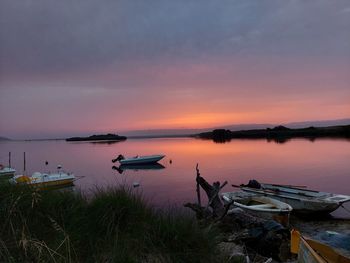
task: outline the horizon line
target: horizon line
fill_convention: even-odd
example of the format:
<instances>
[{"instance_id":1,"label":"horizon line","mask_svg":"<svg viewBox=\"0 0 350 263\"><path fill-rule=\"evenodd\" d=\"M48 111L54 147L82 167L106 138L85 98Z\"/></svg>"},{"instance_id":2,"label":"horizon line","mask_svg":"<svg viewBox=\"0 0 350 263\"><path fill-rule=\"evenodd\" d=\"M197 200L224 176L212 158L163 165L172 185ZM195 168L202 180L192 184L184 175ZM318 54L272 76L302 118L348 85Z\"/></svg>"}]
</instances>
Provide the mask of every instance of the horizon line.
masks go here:
<instances>
[{"instance_id":1,"label":"horizon line","mask_svg":"<svg viewBox=\"0 0 350 263\"><path fill-rule=\"evenodd\" d=\"M215 129L224 129L236 126L263 126L265 128L269 128L273 126L277 126L282 125L282 126L293 125L306 125L302 127L317 126L317 123L321 123L318 125L326 125L321 127L342 125L346 125L350 124L350 117L348 118L321 120L305 121L283 122L278 124L266 123L250 123L228 124L224 124L222 125L204 128L163 128L143 129L125 130L121 130L117 133L120 135L126 135L129 133L154 132L168 132L175 131L179 132L188 130L201 132L208 131ZM193 133L181 133L179 134L149 134L127 135L131 139L146 138L177 137L193 135ZM68 136L57 137L43 138L13 138L6 136L0 135L0 137L6 139L2 141L8 140L13 141L24 141L57 140L64 140L70 137L77 137L72 135ZM91 131L90 134L99 134L116 133L112 131L99 132L95 131ZM347 122L340 124L320 124L326 122ZM90 131L82 132L83 133L87 133ZM259 128L263 128L263 127L256 127Z\"/></svg>"}]
</instances>

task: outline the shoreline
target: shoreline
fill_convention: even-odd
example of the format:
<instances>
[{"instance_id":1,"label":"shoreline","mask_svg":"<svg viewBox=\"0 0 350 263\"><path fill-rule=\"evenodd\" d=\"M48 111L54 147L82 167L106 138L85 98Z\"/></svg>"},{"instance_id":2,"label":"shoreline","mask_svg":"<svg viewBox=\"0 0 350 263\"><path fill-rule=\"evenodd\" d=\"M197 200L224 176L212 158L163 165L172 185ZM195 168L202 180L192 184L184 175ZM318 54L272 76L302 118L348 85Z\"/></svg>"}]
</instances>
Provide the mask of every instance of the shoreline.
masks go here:
<instances>
[{"instance_id":1,"label":"shoreline","mask_svg":"<svg viewBox=\"0 0 350 263\"><path fill-rule=\"evenodd\" d=\"M311 127L296 129L291 129L284 126L277 126L273 128L262 129L246 130L234 131L222 129L217 129L210 132L201 133L194 136L197 138L213 140L215 142L228 142L233 139L262 139L273 140L282 143L291 139L298 138L302 138L310 140L315 140L321 138L333 138L350 139L350 125L344 125L342 126L315 127Z\"/></svg>"}]
</instances>

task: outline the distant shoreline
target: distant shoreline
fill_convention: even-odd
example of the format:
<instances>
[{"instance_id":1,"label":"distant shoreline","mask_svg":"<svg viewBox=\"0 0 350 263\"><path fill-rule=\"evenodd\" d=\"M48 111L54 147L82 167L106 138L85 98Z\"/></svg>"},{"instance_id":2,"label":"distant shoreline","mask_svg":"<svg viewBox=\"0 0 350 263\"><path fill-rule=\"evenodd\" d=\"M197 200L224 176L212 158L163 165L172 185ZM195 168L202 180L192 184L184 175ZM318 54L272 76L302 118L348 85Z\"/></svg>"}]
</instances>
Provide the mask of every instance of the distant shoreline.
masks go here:
<instances>
[{"instance_id":1,"label":"distant shoreline","mask_svg":"<svg viewBox=\"0 0 350 263\"><path fill-rule=\"evenodd\" d=\"M298 129L291 129L284 126L277 126L273 128L261 129L247 130L233 131L222 129L217 129L210 132L201 133L194 136L197 138L204 139L208 139L212 140L216 142L225 142L229 141L233 139L261 139L274 140L278 142L283 142L295 138L315 139L320 138L343 138L350 139L350 125L345 125L341 126L315 127L300 128Z\"/></svg>"},{"instance_id":2,"label":"distant shoreline","mask_svg":"<svg viewBox=\"0 0 350 263\"><path fill-rule=\"evenodd\" d=\"M118 135L116 134L103 134L101 135L94 135L86 137L74 137L68 138L65 140L69 142L84 141L123 141L127 139L127 137Z\"/></svg>"},{"instance_id":3,"label":"distant shoreline","mask_svg":"<svg viewBox=\"0 0 350 263\"><path fill-rule=\"evenodd\" d=\"M338 125L319 127L310 126L305 128L288 128L285 126L266 126L266 128L256 128L250 129L232 130L228 128L220 128L209 130L203 132L191 130L191 131L185 129L182 135L177 129L176 133L172 134L166 131L165 134L158 133L152 134L142 134L125 136L121 136L113 134L87 136L83 137L59 138L24 139L13 139L0 137L0 142L31 141L79 141L83 142L104 141L124 141L124 138L131 139L146 139L169 138L188 138L211 139L215 141L228 141L232 139L257 139L288 140L294 138L299 138L314 139L323 137L326 138L350 138L349 124L345 125Z\"/></svg>"}]
</instances>

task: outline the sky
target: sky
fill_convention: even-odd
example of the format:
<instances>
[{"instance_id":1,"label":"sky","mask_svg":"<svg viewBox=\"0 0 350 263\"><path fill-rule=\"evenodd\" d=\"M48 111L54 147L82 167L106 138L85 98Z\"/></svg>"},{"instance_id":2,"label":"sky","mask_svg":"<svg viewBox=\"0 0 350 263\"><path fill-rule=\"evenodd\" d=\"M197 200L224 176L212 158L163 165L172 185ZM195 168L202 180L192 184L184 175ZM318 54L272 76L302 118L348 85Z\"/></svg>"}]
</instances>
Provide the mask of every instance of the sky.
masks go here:
<instances>
[{"instance_id":1,"label":"sky","mask_svg":"<svg viewBox=\"0 0 350 263\"><path fill-rule=\"evenodd\" d=\"M200 0L100 0L59 0L0 0L0 135L12 138L50 138L93 133L111 132L122 133L127 130L144 129L199 128L231 124L264 123L282 123L298 121L350 118L350 0L319 0L315 1L293 0Z\"/></svg>"}]
</instances>

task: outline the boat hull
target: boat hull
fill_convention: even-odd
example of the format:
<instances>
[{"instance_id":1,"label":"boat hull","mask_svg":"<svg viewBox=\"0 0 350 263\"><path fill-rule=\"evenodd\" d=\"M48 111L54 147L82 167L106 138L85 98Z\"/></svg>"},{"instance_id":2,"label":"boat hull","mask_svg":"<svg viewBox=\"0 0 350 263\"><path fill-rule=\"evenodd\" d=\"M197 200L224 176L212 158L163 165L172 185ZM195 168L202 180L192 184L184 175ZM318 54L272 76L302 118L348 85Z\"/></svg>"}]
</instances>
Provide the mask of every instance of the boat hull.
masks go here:
<instances>
[{"instance_id":1,"label":"boat hull","mask_svg":"<svg viewBox=\"0 0 350 263\"><path fill-rule=\"evenodd\" d=\"M271 191L257 189L245 187L240 188L246 192L253 193L262 196L270 197L280 201L288 204L293 207L293 212L300 214L327 214L332 212L336 210L343 203L334 201L318 199L306 198L300 197L300 198L293 196L288 196L288 194L282 194Z\"/></svg>"},{"instance_id":2,"label":"boat hull","mask_svg":"<svg viewBox=\"0 0 350 263\"><path fill-rule=\"evenodd\" d=\"M74 179L62 179L64 180L52 181L47 181L35 183L31 183L30 185L37 187L44 188L48 187L52 187L68 185L72 185L74 181Z\"/></svg>"},{"instance_id":3,"label":"boat hull","mask_svg":"<svg viewBox=\"0 0 350 263\"><path fill-rule=\"evenodd\" d=\"M344 254L338 248L334 247L313 239L302 236L299 231L293 230L291 232L291 252L298 255L298 263L324 263L333 262L350 263L350 258Z\"/></svg>"},{"instance_id":4,"label":"boat hull","mask_svg":"<svg viewBox=\"0 0 350 263\"><path fill-rule=\"evenodd\" d=\"M241 208L248 213L254 216L262 218L269 220L273 220L277 222L286 227L290 226L289 225L290 211L281 211L275 212L257 211L245 208L240 207L240 208ZM238 206L234 205L234 206L238 207L240 206Z\"/></svg>"},{"instance_id":5,"label":"boat hull","mask_svg":"<svg viewBox=\"0 0 350 263\"><path fill-rule=\"evenodd\" d=\"M132 165L149 164L156 163L165 157L164 155L155 155L153 156L142 156L133 158L129 158L121 160L119 160L120 164L125 165Z\"/></svg>"},{"instance_id":6,"label":"boat hull","mask_svg":"<svg viewBox=\"0 0 350 263\"><path fill-rule=\"evenodd\" d=\"M3 168L5 169L1 169L0 172L0 177L5 177L14 176L16 171L17 170L10 168Z\"/></svg>"},{"instance_id":7,"label":"boat hull","mask_svg":"<svg viewBox=\"0 0 350 263\"><path fill-rule=\"evenodd\" d=\"M19 175L14 177L9 181L15 184L29 185L28 186L37 188L42 189L50 188L67 186L69 185L73 185L73 184L75 180L75 176L72 174L61 173L53 174L47 174L35 173L31 176Z\"/></svg>"},{"instance_id":8,"label":"boat hull","mask_svg":"<svg viewBox=\"0 0 350 263\"><path fill-rule=\"evenodd\" d=\"M234 201L232 205L235 207L238 207L251 214L255 216L270 220L273 220L285 226L289 226L289 218L292 208L290 205L268 197L258 196L253 194L249 194L240 192L233 192L229 193L223 193L222 198L226 204Z\"/></svg>"}]
</instances>

